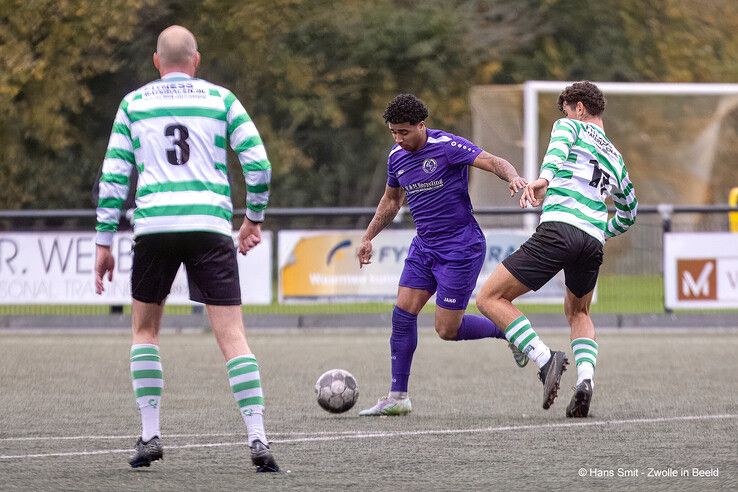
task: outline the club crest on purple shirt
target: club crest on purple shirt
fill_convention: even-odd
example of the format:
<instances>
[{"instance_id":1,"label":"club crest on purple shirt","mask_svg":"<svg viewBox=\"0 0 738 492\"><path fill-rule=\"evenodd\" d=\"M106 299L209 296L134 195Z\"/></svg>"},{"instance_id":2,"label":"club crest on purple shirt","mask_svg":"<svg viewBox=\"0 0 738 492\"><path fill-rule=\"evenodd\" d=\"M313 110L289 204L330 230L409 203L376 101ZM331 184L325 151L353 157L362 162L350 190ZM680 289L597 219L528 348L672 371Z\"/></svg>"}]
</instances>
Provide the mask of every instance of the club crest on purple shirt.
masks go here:
<instances>
[{"instance_id":1,"label":"club crest on purple shirt","mask_svg":"<svg viewBox=\"0 0 738 492\"><path fill-rule=\"evenodd\" d=\"M423 166L422 166L424 171L429 174L435 171L437 167L437 162L435 159L429 158L431 159L425 159L423 162Z\"/></svg>"}]
</instances>

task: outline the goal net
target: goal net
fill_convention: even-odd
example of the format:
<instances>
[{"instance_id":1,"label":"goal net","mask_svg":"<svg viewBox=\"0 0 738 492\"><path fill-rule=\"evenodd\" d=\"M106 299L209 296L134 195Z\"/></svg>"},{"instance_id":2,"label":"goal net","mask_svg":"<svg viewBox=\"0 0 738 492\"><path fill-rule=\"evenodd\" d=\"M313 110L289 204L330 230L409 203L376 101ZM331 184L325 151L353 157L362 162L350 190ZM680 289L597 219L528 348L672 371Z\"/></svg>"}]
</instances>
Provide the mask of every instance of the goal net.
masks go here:
<instances>
[{"instance_id":1,"label":"goal net","mask_svg":"<svg viewBox=\"0 0 738 492\"><path fill-rule=\"evenodd\" d=\"M738 186L738 168L735 150L738 146L738 84L688 84L595 82L606 96L607 104L603 119L607 135L623 155L640 204L656 205L662 203L681 205L726 204L731 187ZM473 141L486 150L509 160L529 180L538 176L541 159L545 152L553 122L562 116L557 107L558 94L573 82L530 81L518 86L476 86L470 92ZM658 276L661 272L661 218L657 215L639 215L637 225L622 238L607 244L607 260L603 266L603 274L631 275L636 272ZM490 174L473 169L470 190L475 207L517 205L510 198L505 183ZM680 230L728 230L728 214L712 215L691 214L675 218L675 229ZM525 219L521 216L479 216L480 220L486 227L533 227L539 218L529 214Z\"/></svg>"}]
</instances>

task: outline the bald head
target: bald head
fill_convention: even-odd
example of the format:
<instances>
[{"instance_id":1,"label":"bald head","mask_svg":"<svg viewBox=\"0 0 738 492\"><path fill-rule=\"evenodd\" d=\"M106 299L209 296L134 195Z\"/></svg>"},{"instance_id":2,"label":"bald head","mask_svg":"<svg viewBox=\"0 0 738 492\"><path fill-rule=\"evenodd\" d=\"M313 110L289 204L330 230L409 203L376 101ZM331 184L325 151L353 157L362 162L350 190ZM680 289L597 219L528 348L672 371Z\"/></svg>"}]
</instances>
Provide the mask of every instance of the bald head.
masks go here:
<instances>
[{"instance_id":1,"label":"bald head","mask_svg":"<svg viewBox=\"0 0 738 492\"><path fill-rule=\"evenodd\" d=\"M187 68L192 65L193 71L199 61L199 54L197 50L197 44L194 35L188 30L182 26L174 25L167 28L159 35L157 43L157 48L155 56L155 64L158 57L158 63L157 68L164 70L174 68L182 69Z\"/></svg>"}]
</instances>

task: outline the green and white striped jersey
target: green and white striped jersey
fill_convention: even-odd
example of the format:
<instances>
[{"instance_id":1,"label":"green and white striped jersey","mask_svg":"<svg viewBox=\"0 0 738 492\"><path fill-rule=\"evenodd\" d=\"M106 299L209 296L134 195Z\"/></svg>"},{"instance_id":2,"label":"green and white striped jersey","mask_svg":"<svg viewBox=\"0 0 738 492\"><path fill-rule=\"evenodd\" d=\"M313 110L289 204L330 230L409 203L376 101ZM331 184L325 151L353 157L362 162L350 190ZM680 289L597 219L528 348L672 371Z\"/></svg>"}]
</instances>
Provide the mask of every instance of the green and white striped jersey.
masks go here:
<instances>
[{"instance_id":1,"label":"green and white striped jersey","mask_svg":"<svg viewBox=\"0 0 738 492\"><path fill-rule=\"evenodd\" d=\"M97 244L109 245L118 226L122 207L128 192L130 174L133 166L137 167L138 177L134 218L134 235L171 232L205 231L232 235L232 205L226 163L226 143L236 152L246 181L247 193L247 218L257 222L263 221L269 195L271 166L258 131L238 99L229 90L182 73L170 73L126 95L116 115L104 162L100 182L97 215Z\"/></svg>"},{"instance_id":2,"label":"green and white striped jersey","mask_svg":"<svg viewBox=\"0 0 738 492\"><path fill-rule=\"evenodd\" d=\"M547 151L543 160L540 177L549 180L549 185L543 204L541 222L554 221L568 223L586 232L604 243L605 239L625 232L635 221L638 203L623 158L599 126L563 117L554 123ZM609 221L605 199L611 195L617 212Z\"/></svg>"}]
</instances>

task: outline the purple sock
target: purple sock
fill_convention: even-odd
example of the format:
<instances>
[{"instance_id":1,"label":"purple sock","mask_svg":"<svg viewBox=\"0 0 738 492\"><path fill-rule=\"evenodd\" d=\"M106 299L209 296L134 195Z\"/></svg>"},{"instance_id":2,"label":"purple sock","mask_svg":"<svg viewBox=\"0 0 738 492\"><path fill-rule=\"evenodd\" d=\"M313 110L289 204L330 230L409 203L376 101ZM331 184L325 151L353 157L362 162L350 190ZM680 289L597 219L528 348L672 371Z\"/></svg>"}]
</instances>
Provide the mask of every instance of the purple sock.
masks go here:
<instances>
[{"instance_id":1,"label":"purple sock","mask_svg":"<svg viewBox=\"0 0 738 492\"><path fill-rule=\"evenodd\" d=\"M505 334L490 320L485 317L473 315L465 314L462 319L457 335L456 340L473 340L485 338L494 338L505 339Z\"/></svg>"},{"instance_id":2,"label":"purple sock","mask_svg":"<svg viewBox=\"0 0 738 492\"><path fill-rule=\"evenodd\" d=\"M392 382L390 391L407 392L411 366L414 353L417 346L417 316L407 312L395 306L393 311L392 320L392 334L390 338Z\"/></svg>"}]
</instances>

